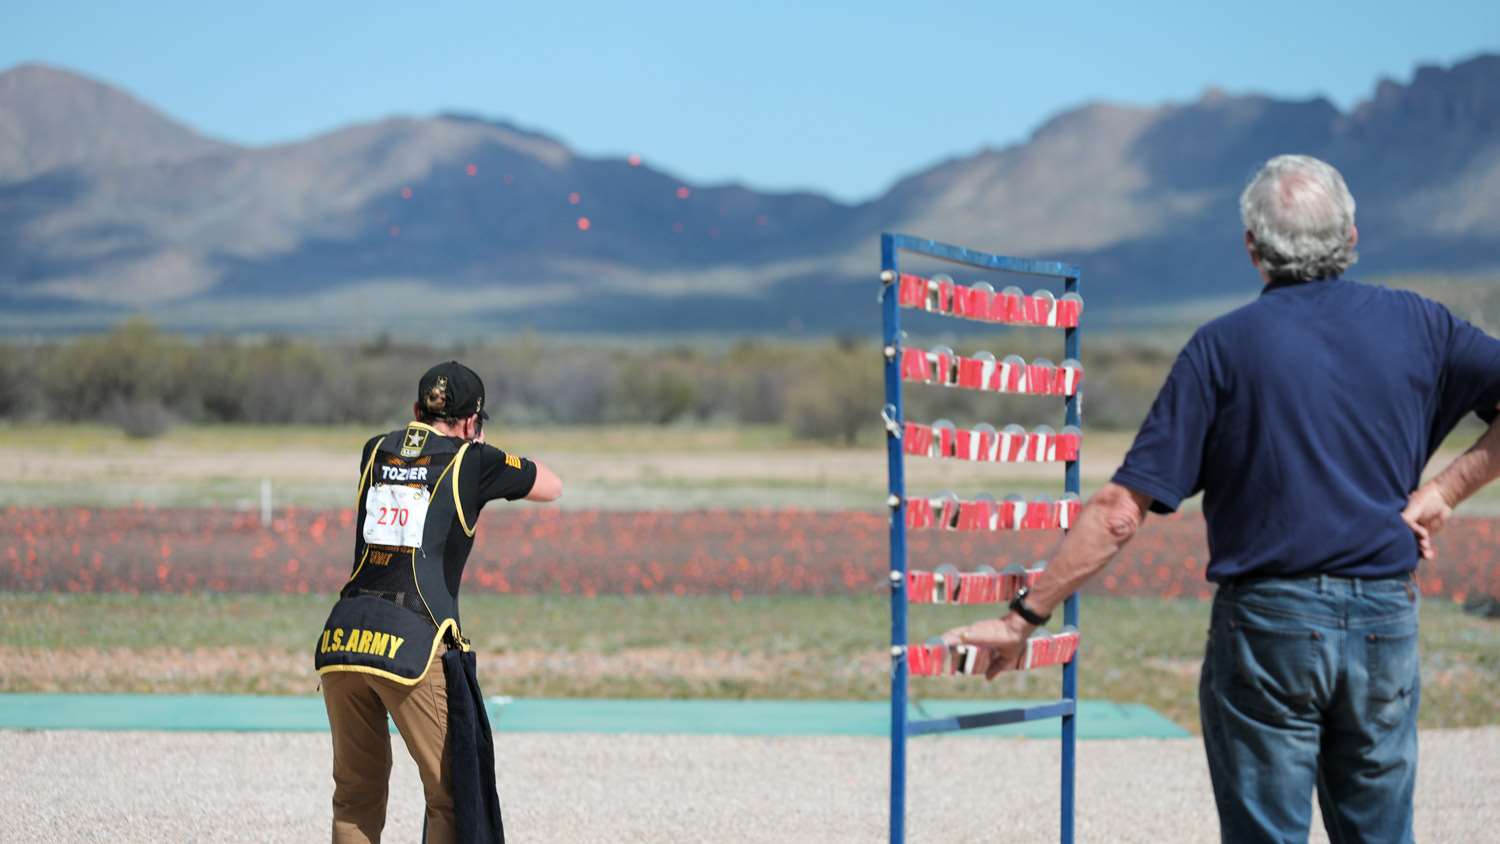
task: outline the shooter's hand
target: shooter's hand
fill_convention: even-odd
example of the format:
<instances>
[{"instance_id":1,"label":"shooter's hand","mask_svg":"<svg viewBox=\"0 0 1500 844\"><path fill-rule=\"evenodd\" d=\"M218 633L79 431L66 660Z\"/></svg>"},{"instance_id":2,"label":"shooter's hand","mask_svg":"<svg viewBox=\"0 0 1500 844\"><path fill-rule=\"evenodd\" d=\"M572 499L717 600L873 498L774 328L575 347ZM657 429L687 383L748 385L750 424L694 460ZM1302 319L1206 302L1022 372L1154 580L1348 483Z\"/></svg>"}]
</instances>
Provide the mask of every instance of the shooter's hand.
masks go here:
<instances>
[{"instance_id":1,"label":"shooter's hand","mask_svg":"<svg viewBox=\"0 0 1500 844\"><path fill-rule=\"evenodd\" d=\"M942 637L943 641L950 646L964 644L977 646L988 650L988 663L985 668L985 677L991 681L1002 672L1019 668L1025 652L1026 640L1036 628L1014 613L998 619L989 619L947 631Z\"/></svg>"},{"instance_id":2,"label":"shooter's hand","mask_svg":"<svg viewBox=\"0 0 1500 844\"><path fill-rule=\"evenodd\" d=\"M1412 493L1401 516L1417 538L1422 559L1432 560L1437 557L1433 537L1445 527L1452 514L1452 507L1439 486L1429 481Z\"/></svg>"}]
</instances>

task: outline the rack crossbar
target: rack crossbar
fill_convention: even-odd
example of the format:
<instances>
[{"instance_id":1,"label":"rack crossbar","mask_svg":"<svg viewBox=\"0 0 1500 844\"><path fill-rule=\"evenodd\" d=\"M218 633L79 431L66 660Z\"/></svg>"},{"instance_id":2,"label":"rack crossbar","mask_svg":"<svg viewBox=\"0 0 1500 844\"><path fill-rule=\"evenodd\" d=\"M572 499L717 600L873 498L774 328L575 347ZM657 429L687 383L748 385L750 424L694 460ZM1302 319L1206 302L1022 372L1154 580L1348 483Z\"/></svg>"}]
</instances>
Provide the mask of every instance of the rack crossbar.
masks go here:
<instances>
[{"instance_id":1,"label":"rack crossbar","mask_svg":"<svg viewBox=\"0 0 1500 844\"><path fill-rule=\"evenodd\" d=\"M1066 699L1031 706L931 719L907 721L907 736L934 734L1070 716L1076 713L1075 701Z\"/></svg>"},{"instance_id":2,"label":"rack crossbar","mask_svg":"<svg viewBox=\"0 0 1500 844\"><path fill-rule=\"evenodd\" d=\"M1026 259L988 254L933 240L896 233L890 234L892 250L905 250L978 268L1031 275L1076 278L1082 274L1076 266L1061 262Z\"/></svg>"}]
</instances>

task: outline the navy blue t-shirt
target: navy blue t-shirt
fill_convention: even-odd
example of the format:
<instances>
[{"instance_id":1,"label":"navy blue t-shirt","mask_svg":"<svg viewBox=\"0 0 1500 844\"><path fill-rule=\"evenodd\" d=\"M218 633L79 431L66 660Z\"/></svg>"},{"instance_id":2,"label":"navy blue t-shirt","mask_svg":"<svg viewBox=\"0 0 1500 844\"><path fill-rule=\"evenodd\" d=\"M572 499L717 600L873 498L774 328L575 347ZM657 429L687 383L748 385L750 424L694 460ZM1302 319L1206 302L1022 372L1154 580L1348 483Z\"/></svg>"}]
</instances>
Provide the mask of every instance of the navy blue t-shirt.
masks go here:
<instances>
[{"instance_id":1,"label":"navy blue t-shirt","mask_svg":"<svg viewBox=\"0 0 1500 844\"><path fill-rule=\"evenodd\" d=\"M1347 577L1385 577L1407 572L1418 566L1417 542L1399 515L1430 456L1464 415L1472 411L1490 421L1500 400L1500 341L1452 315L1445 307L1415 294L1344 280L1269 285L1257 300L1199 328L1177 359L1114 481L1154 499L1153 512L1173 513L1184 499L1202 490L1210 551L1207 579L1217 582L1240 576L1288 576L1319 573Z\"/></svg>"}]
</instances>

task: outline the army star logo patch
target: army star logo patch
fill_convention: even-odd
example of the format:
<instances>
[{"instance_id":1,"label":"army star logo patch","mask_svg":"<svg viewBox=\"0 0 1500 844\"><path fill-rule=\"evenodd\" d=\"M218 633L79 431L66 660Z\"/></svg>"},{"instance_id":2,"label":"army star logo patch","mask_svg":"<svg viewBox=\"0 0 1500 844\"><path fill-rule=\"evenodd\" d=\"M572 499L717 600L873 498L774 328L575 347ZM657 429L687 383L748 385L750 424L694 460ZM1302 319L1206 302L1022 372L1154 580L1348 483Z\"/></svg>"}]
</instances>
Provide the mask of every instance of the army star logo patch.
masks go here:
<instances>
[{"instance_id":1,"label":"army star logo patch","mask_svg":"<svg viewBox=\"0 0 1500 844\"><path fill-rule=\"evenodd\" d=\"M406 432L402 447L400 451L401 456L407 458L420 456L428 437L428 430L421 428L409 427Z\"/></svg>"}]
</instances>

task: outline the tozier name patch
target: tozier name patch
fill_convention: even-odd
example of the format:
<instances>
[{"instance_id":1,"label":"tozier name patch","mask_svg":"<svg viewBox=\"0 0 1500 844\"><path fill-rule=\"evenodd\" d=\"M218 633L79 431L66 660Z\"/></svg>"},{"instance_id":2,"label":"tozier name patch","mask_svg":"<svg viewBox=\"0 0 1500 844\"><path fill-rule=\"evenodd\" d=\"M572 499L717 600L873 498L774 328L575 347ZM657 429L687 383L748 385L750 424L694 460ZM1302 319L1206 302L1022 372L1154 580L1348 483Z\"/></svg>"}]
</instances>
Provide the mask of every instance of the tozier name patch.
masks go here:
<instances>
[{"instance_id":1,"label":"tozier name patch","mask_svg":"<svg viewBox=\"0 0 1500 844\"><path fill-rule=\"evenodd\" d=\"M402 483L411 482L425 482L428 478L428 466L415 466L411 467L403 466L381 465L381 481Z\"/></svg>"}]
</instances>

